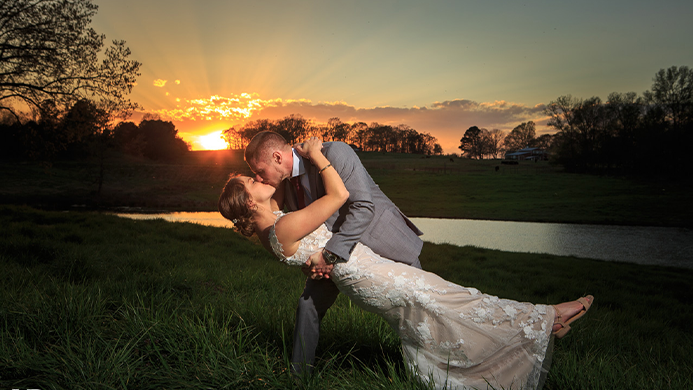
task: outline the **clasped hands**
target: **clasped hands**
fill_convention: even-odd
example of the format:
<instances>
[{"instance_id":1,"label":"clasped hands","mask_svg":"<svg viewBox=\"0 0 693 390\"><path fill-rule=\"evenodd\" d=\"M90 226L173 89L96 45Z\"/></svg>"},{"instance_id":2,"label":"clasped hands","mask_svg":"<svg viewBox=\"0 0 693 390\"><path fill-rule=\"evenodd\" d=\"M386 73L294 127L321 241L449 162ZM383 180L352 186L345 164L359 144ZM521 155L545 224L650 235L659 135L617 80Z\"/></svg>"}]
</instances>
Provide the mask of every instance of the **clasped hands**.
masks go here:
<instances>
[{"instance_id":1,"label":"clasped hands","mask_svg":"<svg viewBox=\"0 0 693 390\"><path fill-rule=\"evenodd\" d=\"M298 152L301 157L306 158L310 160L310 156L311 152L316 153L321 151L322 147L322 143L323 143L321 139L317 137L311 137L302 143L295 144L293 148Z\"/></svg>"},{"instance_id":2,"label":"clasped hands","mask_svg":"<svg viewBox=\"0 0 693 390\"><path fill-rule=\"evenodd\" d=\"M310 256L303 267L301 268L304 274L312 279L317 280L325 278L326 279L330 278L330 273L334 267L334 265L326 264L322 254L322 251L318 251Z\"/></svg>"}]
</instances>

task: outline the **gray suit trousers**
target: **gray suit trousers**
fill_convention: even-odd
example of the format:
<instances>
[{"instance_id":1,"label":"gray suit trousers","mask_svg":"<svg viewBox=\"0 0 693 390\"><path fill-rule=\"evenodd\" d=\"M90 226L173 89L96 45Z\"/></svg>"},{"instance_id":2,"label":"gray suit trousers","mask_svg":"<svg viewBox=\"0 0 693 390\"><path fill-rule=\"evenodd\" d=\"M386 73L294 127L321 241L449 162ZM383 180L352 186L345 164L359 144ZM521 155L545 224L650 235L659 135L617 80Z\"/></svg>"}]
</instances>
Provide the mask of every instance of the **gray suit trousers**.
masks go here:
<instances>
[{"instance_id":1,"label":"gray suit trousers","mask_svg":"<svg viewBox=\"0 0 693 390\"><path fill-rule=\"evenodd\" d=\"M320 333L320 323L327 311L334 303L338 297L339 291L336 285L329 279L325 279L315 280L307 278L304 290L299 300L296 315L296 320L294 332L292 360L292 367L294 374L299 375L303 373L310 374L315 360L315 355ZM411 266L421 269L419 261Z\"/></svg>"}]
</instances>

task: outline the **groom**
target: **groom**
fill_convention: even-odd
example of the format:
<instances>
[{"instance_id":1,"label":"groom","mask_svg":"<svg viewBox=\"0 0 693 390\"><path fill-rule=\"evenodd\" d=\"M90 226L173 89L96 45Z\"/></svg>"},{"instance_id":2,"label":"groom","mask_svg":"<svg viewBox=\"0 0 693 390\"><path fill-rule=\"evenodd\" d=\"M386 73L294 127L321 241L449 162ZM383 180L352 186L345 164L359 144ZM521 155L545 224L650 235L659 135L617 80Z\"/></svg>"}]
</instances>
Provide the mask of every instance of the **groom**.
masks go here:
<instances>
[{"instance_id":1,"label":"groom","mask_svg":"<svg viewBox=\"0 0 693 390\"><path fill-rule=\"evenodd\" d=\"M311 373L319 337L320 321L338 296L339 291L328 275L336 263L347 261L357 242L363 243L381 256L416 267L422 268L418 259L423 243L418 236L423 234L394 204L376 185L351 147L343 142L326 142L321 150L341 177L350 195L346 203L325 222L333 234L323 250L310 257L319 257L319 266L304 270L308 278L297 309L293 343L292 366L295 374ZM256 176L256 180L269 184L276 188L284 187L285 206L290 210L297 210L324 195L325 191L318 168L302 157L277 133L266 131L257 134L245 149L245 160Z\"/></svg>"}]
</instances>

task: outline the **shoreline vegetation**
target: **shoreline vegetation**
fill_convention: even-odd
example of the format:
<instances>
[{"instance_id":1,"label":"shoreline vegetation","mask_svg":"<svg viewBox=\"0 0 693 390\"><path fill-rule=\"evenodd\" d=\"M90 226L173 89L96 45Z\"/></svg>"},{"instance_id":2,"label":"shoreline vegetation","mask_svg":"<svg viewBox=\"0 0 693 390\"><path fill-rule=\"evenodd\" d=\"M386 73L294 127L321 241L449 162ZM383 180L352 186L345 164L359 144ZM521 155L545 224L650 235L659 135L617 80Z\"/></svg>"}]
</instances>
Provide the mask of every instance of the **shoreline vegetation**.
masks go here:
<instances>
[{"instance_id":1,"label":"shoreline vegetation","mask_svg":"<svg viewBox=\"0 0 693 390\"><path fill-rule=\"evenodd\" d=\"M0 198L0 339L0 388L84 389L111 388L127 389L197 388L262 389L428 389L405 369L397 338L384 321L340 297L323 321L315 376L299 385L288 372L295 307L306 277L277 261L257 243L227 229L158 220L131 220L96 212L67 212L63 210L108 209L120 206L162 210L215 211L216 197L230 171L248 172L238 152L221 153L193 152L192 159L180 164L157 164L111 157L107 162L101 195L97 194L94 166L86 163L22 164L2 163ZM502 298L551 304L593 294L597 300L588 314L575 323L567 337L555 342L553 361L544 389L686 389L693 379L693 270L425 243L421 256L422 268L445 276L449 280ZM523 162L514 170L490 161L463 161L447 158L361 153L361 157L375 180L407 215L437 217L448 213L454 217L515 220L548 219L558 222L631 224L690 227L689 183L566 174L548 164Z\"/></svg>"}]
</instances>

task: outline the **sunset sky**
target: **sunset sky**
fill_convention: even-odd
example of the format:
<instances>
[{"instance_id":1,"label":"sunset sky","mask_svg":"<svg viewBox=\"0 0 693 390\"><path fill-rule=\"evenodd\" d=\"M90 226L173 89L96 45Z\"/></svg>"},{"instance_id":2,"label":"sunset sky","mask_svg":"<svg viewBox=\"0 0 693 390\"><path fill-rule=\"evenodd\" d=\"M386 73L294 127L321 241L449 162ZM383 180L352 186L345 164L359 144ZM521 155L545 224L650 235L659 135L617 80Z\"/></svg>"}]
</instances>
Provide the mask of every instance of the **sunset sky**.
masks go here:
<instances>
[{"instance_id":1,"label":"sunset sky","mask_svg":"<svg viewBox=\"0 0 693 390\"><path fill-rule=\"evenodd\" d=\"M91 26L108 39L126 40L134 58L142 63L141 74L130 98L143 106L146 113L158 113L162 119L173 121L181 136L197 150L213 144L220 130L256 119L277 119L295 113L322 123L335 116L346 122L361 121L395 125L405 124L436 137L447 153L459 152L459 140L470 126L509 131L519 123L534 119L539 133L554 132L546 126L542 107L563 94L584 98L598 96L605 100L610 92L642 92L651 88L653 75L660 69L676 65L693 67L693 2L668 0L532 1L347 1L93 0L100 8ZM132 118L138 124L142 112Z\"/></svg>"}]
</instances>

